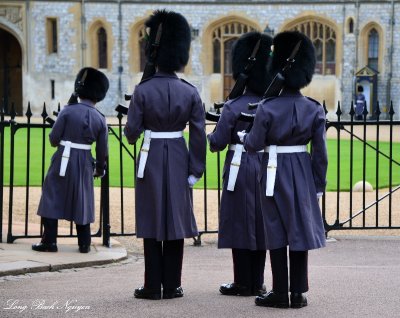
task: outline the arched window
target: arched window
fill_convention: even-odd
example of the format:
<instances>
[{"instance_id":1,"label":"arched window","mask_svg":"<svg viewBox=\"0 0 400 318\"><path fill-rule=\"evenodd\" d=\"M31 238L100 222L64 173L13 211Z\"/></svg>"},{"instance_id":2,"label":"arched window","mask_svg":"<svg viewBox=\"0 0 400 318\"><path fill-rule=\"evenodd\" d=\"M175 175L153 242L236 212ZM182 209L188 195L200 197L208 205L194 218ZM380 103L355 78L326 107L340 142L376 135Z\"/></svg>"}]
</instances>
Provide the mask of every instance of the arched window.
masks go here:
<instances>
[{"instance_id":1,"label":"arched window","mask_svg":"<svg viewBox=\"0 0 400 318\"><path fill-rule=\"evenodd\" d=\"M228 96L229 93L234 84L234 81L232 77L231 52L234 41L243 34L251 31L255 31L255 29L249 25L239 22L229 22L216 27L212 32L212 41L213 63L213 73L222 73L224 83L223 87L224 91L224 97Z\"/></svg>"},{"instance_id":2,"label":"arched window","mask_svg":"<svg viewBox=\"0 0 400 318\"><path fill-rule=\"evenodd\" d=\"M369 31L368 38L368 66L374 70L378 70L379 47L379 36L378 31L374 28L373 28Z\"/></svg>"},{"instance_id":3,"label":"arched window","mask_svg":"<svg viewBox=\"0 0 400 318\"><path fill-rule=\"evenodd\" d=\"M108 67L107 50L107 35L106 30L102 27L100 27L97 31L97 35L98 55L98 67L101 68L106 68Z\"/></svg>"},{"instance_id":4,"label":"arched window","mask_svg":"<svg viewBox=\"0 0 400 318\"><path fill-rule=\"evenodd\" d=\"M354 32L354 22L353 18L349 18L348 21L348 32L349 34L353 34Z\"/></svg>"},{"instance_id":5,"label":"arched window","mask_svg":"<svg viewBox=\"0 0 400 318\"><path fill-rule=\"evenodd\" d=\"M320 22L316 21L305 21L307 22L302 22L290 28L290 30L295 30L305 34L310 38L314 45L316 50L316 54L317 60L315 72L317 74L328 75L335 74L336 64L336 34L334 30L329 26Z\"/></svg>"}]
</instances>

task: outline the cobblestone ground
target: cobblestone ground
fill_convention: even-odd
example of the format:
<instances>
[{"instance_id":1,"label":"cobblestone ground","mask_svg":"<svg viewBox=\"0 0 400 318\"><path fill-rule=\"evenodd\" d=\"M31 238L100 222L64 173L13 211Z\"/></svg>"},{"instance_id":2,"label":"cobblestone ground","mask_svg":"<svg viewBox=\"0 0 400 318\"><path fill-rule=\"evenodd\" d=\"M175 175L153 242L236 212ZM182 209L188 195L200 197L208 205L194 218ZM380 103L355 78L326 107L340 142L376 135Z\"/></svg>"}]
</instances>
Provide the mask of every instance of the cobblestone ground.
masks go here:
<instances>
[{"instance_id":1,"label":"cobblestone ground","mask_svg":"<svg viewBox=\"0 0 400 318\"><path fill-rule=\"evenodd\" d=\"M133 297L133 289L143 284L143 257L131 252L128 259L119 263L104 266L4 277L0 279L0 317L136 317L140 318L179 317L268 317L303 318L307 317L330 318L356 317L377 318L399 317L400 305L398 298L400 291L400 238L395 238L344 238L328 244L326 248L310 252L308 307L297 310L293 309L281 310L254 306L254 297L231 297L219 295L219 284L232 281L232 265L230 250L218 250L212 242L205 241L201 247L194 247L191 240L186 240L182 284L186 295L180 299L154 301L138 300ZM271 288L270 266L267 259L265 278L267 289Z\"/></svg>"}]
</instances>

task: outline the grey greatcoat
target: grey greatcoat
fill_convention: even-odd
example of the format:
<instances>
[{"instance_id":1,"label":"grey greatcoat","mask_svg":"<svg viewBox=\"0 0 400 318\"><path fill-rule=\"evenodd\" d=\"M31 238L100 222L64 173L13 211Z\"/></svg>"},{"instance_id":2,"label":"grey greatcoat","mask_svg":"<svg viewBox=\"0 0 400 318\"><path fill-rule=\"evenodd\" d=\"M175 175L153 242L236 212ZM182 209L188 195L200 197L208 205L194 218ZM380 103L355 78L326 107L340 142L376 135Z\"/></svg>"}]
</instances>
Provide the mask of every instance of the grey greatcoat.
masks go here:
<instances>
[{"instance_id":1,"label":"grey greatcoat","mask_svg":"<svg viewBox=\"0 0 400 318\"><path fill-rule=\"evenodd\" d=\"M198 233L193 211L192 196L192 191L189 187L188 176L193 175L200 179L205 169L206 145L204 108L196 88L190 84L180 79L174 74L158 72L152 78L142 82L136 87L129 107L127 123L124 131L129 143L133 144L144 130L150 130L154 132L164 132L183 131L189 121L189 150L183 138L165 139L151 139L149 152L143 178L136 178L135 202L137 237L142 238L154 238L159 241L168 240L174 240L196 236Z\"/></svg>"},{"instance_id":2,"label":"grey greatcoat","mask_svg":"<svg viewBox=\"0 0 400 318\"><path fill-rule=\"evenodd\" d=\"M268 153L264 153L263 162L259 176L261 195L262 207L266 221L268 241L268 249L276 249L289 245L290 250L301 251L323 247L325 243L325 236L323 223L317 197L317 193L324 191L326 183L327 157L325 134L325 115L323 107L317 102L301 95L299 91L283 91L279 97L269 99L260 104L257 111L253 128L245 138L244 145L248 151L258 151L269 145L287 146L296 145L307 145L311 140L312 150L311 156L308 152L296 153L282 153L277 155L277 168L275 185L273 198L265 196L266 186Z\"/></svg>"},{"instance_id":3,"label":"grey greatcoat","mask_svg":"<svg viewBox=\"0 0 400 318\"><path fill-rule=\"evenodd\" d=\"M251 153L243 152L241 158L241 162L235 186L234 191L227 191L228 178L230 170L230 166L234 152L233 150L228 150L226 154L225 163L223 173L223 187L219 217L218 248L232 248L256 250L265 250L267 245L264 218L261 209L257 177L259 173L262 156L262 153ZM249 91L246 91L246 93L240 97L225 103L221 116L216 128L216 131L208 136L211 151L220 151L230 144L238 144L240 142L237 132L246 129L249 124L238 120L241 112L254 113L255 110L248 110L248 103L255 103L261 98Z\"/></svg>"},{"instance_id":4,"label":"grey greatcoat","mask_svg":"<svg viewBox=\"0 0 400 318\"><path fill-rule=\"evenodd\" d=\"M82 144L91 144L96 142L96 171L103 172L106 163L106 159L108 152L108 147L107 143L108 133L106 122L104 116L88 101L82 101L81 103L65 106L59 114L50 134L49 137L51 145L58 148L54 155L52 156L50 166L43 185L42 194L38 209L38 215L46 218L71 220L80 225L85 225L94 222L94 191L93 182L94 162L90 150L75 149L71 148L70 157L64 177L59 176L61 162L64 146L59 145L61 140Z\"/></svg>"}]
</instances>

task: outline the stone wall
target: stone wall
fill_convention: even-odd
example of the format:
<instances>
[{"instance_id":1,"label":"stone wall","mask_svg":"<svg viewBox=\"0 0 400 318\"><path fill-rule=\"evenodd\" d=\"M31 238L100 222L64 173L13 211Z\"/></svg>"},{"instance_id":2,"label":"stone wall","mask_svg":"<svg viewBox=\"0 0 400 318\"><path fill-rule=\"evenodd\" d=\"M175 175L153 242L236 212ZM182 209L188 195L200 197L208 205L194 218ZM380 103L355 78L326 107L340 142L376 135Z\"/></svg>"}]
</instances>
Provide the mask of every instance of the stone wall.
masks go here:
<instances>
[{"instance_id":1,"label":"stone wall","mask_svg":"<svg viewBox=\"0 0 400 318\"><path fill-rule=\"evenodd\" d=\"M314 82L306 92L311 95L322 96L321 87L325 88L329 102L330 115L333 119L338 99L342 102L344 113L349 111L351 101L354 97L354 73L362 67L362 39L360 33L369 22L376 22L383 31L383 60L379 75L378 98L384 108L389 104L386 99L390 60L391 26L391 2L374 3L362 1L358 10L354 3L320 3L311 1L307 4L285 3L267 4L256 1L252 3L234 3L226 4L193 2L177 1L170 3L155 4L151 1L122 3L121 35L118 8L118 3L106 2L90 2L85 4L85 26L86 47L81 47L81 37L80 2L44 1L31 1L27 23L30 29L30 50L26 53L31 67L24 69L24 102L31 101L36 112L40 112L44 101L54 108L58 102L65 103L68 99L73 87L74 76L81 66L90 65L90 46L88 42L88 30L93 23L99 20L106 21L112 28L107 42L112 45L111 66L105 71L110 80L110 89L106 99L100 105L101 111L112 116L114 107L120 100L120 93L132 92L136 83L140 80L141 74L130 72L129 62L133 53L129 41L133 27L155 9L164 8L182 13L188 20L192 27L199 30L199 35L193 39L188 72L181 75L197 86L206 105L211 105L216 83L220 85L221 78L220 74L206 74L203 57L205 32L210 24L230 16L247 21L255 21L262 30L267 25L277 33L292 21L304 19L311 16L318 17L336 26L337 46L337 59L336 63L340 64L336 76L316 76ZM400 94L400 51L400 33L395 31L393 41L393 49L392 91L391 98L394 102L396 112L399 112ZM46 17L56 17L58 21L59 50L57 54L47 54L45 27ZM353 34L348 34L345 23L350 16L355 20L355 29ZM50 100L50 79L56 81L56 100ZM395 4L395 21L400 17L400 6ZM122 40L122 52L119 48L119 36ZM119 73L119 66L123 66L123 72ZM24 37L21 42L27 44ZM360 64L355 65L356 58ZM121 79L121 90L118 86ZM355 55L358 48L358 56Z\"/></svg>"}]
</instances>

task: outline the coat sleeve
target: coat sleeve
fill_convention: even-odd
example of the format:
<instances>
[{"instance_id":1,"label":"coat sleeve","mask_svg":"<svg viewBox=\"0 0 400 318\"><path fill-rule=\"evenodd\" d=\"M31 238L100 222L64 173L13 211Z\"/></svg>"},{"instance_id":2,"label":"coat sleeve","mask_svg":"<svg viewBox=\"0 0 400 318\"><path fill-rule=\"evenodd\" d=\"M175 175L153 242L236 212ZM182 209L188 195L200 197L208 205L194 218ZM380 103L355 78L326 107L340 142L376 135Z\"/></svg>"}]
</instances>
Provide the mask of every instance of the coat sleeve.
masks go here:
<instances>
[{"instance_id":1,"label":"coat sleeve","mask_svg":"<svg viewBox=\"0 0 400 318\"><path fill-rule=\"evenodd\" d=\"M124 129L124 133L129 143L130 144L134 144L137 140L142 132L144 131L143 120L143 99L141 95L137 86L130 102L129 108L128 110L127 121L126 125Z\"/></svg>"},{"instance_id":2,"label":"coat sleeve","mask_svg":"<svg viewBox=\"0 0 400 318\"><path fill-rule=\"evenodd\" d=\"M106 161L108 154L108 128L105 119L102 118L102 126L100 131L97 137L96 144L96 170L99 175L102 175L104 171L106 168Z\"/></svg>"},{"instance_id":3,"label":"coat sleeve","mask_svg":"<svg viewBox=\"0 0 400 318\"><path fill-rule=\"evenodd\" d=\"M55 122L49 135L49 139L50 143L53 147L57 147L59 144L63 135L66 123L66 116L67 118L64 108L59 114Z\"/></svg>"},{"instance_id":4,"label":"coat sleeve","mask_svg":"<svg viewBox=\"0 0 400 318\"><path fill-rule=\"evenodd\" d=\"M319 106L318 112L314 120L313 130L313 134L311 142L312 144L312 151L311 156L313 175L317 193L320 192L324 192L326 185L326 178L328 161L326 143L326 130L325 123L326 125L325 113L323 107Z\"/></svg>"},{"instance_id":5,"label":"coat sleeve","mask_svg":"<svg viewBox=\"0 0 400 318\"><path fill-rule=\"evenodd\" d=\"M231 142L231 135L236 123L236 117L231 108L230 104L225 104L221 115L216 127L215 131L207 136L209 143L210 149L212 152L221 151Z\"/></svg>"},{"instance_id":6,"label":"coat sleeve","mask_svg":"<svg viewBox=\"0 0 400 318\"><path fill-rule=\"evenodd\" d=\"M193 175L198 178L200 178L205 170L206 152L206 145L207 147L205 128L205 113L203 105L201 99L199 95L196 90L193 96L192 107L191 114L189 122L189 175Z\"/></svg>"},{"instance_id":7,"label":"coat sleeve","mask_svg":"<svg viewBox=\"0 0 400 318\"><path fill-rule=\"evenodd\" d=\"M256 152L263 149L266 145L265 142L268 129L268 118L267 114L264 109L263 104L260 104L257 109L256 115L255 117L253 126L249 133L244 137L244 145L245 149L249 152Z\"/></svg>"}]
</instances>

